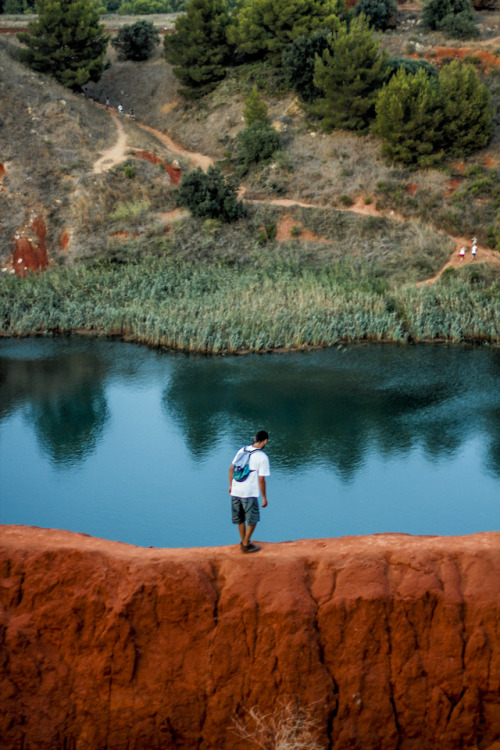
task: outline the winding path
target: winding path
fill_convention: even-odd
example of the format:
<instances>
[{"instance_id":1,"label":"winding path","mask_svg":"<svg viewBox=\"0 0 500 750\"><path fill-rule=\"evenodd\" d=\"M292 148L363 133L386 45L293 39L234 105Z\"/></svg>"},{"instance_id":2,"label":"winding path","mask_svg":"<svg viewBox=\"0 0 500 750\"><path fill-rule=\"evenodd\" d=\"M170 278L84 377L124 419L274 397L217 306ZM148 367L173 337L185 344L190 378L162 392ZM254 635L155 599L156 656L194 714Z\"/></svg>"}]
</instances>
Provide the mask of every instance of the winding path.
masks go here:
<instances>
[{"instance_id":1,"label":"winding path","mask_svg":"<svg viewBox=\"0 0 500 750\"><path fill-rule=\"evenodd\" d=\"M100 158L93 164L93 174L99 174L109 170L121 162L126 158L126 150L128 139L122 123L119 115L115 112L110 110L110 113L115 123L118 137L116 143L111 147L102 152Z\"/></svg>"},{"instance_id":2,"label":"winding path","mask_svg":"<svg viewBox=\"0 0 500 750\"><path fill-rule=\"evenodd\" d=\"M435 276L419 283L417 285L432 284L440 277L444 270L450 267L456 268L473 262L478 263L486 261L493 264L500 264L500 255L489 248L479 245L475 262L469 251L463 260L459 256L461 246L469 247L470 242L467 238L445 235L454 241L455 247L448 260ZM128 137L123 126L120 115L113 110L109 110L117 128L117 141L113 146L102 152L98 160L94 163L93 170L95 174L103 173L126 159ZM163 132L134 120L134 125L153 135L171 152L189 160L192 165L206 170L210 166L214 165L214 160L209 156L196 152L191 152L183 148ZM336 207L335 211L347 211L363 215L384 216L396 221L407 221L406 217L394 211L386 212L381 212L372 204L365 204L364 197L360 196L355 203L347 207ZM327 208L319 204L307 203L290 199L280 199L262 200L245 198L246 187L240 187L239 197L249 203L272 205L292 208L297 207L321 209ZM164 220L175 221L186 213L178 210L160 215Z\"/></svg>"}]
</instances>

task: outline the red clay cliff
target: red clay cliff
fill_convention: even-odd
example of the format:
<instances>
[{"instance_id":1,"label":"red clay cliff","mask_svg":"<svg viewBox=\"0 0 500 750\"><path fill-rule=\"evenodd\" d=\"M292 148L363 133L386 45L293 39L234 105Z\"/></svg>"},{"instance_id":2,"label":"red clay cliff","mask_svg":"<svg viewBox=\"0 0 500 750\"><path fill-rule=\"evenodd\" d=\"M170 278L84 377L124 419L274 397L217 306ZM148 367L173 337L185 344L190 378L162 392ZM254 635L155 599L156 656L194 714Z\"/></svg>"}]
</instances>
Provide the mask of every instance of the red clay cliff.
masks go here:
<instances>
[{"instance_id":1,"label":"red clay cliff","mask_svg":"<svg viewBox=\"0 0 500 750\"><path fill-rule=\"evenodd\" d=\"M460 537L421 537L381 535L263 545L260 553L243 557L235 547L192 549L145 549L68 532L4 525L0 532L0 748L11 750L162 750L169 748L220 750L252 748L234 733L234 719L255 706L267 714L286 704L308 708L317 721L324 748L378 750L499 750L500 740L500 533L492 532Z\"/></svg>"}]
</instances>

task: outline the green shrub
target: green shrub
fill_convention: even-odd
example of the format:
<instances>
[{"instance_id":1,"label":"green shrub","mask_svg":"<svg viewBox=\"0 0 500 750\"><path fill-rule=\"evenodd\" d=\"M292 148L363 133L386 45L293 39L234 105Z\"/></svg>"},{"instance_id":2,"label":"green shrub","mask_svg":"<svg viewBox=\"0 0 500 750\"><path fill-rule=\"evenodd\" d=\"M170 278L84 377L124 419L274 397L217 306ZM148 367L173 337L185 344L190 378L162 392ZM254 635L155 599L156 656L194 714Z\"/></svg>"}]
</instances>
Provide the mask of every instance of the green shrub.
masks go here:
<instances>
[{"instance_id":1,"label":"green shrub","mask_svg":"<svg viewBox=\"0 0 500 750\"><path fill-rule=\"evenodd\" d=\"M136 171L134 167L128 165L124 167L123 171L125 176L129 179L133 179L136 175Z\"/></svg>"},{"instance_id":2,"label":"green shrub","mask_svg":"<svg viewBox=\"0 0 500 750\"><path fill-rule=\"evenodd\" d=\"M462 11L461 13L454 15L451 14L445 17L439 24L439 29L444 32L447 36L455 39L464 40L475 38L481 35L471 15L468 11Z\"/></svg>"},{"instance_id":3,"label":"green shrub","mask_svg":"<svg viewBox=\"0 0 500 750\"><path fill-rule=\"evenodd\" d=\"M211 166L205 174L199 166L196 170L184 175L177 190L177 205L188 208L194 216L217 219L226 222L232 221L242 216L244 212L243 204L237 198L239 184L234 178L225 177L221 170Z\"/></svg>"},{"instance_id":4,"label":"green shrub","mask_svg":"<svg viewBox=\"0 0 500 750\"><path fill-rule=\"evenodd\" d=\"M115 209L110 213L109 218L113 221L128 221L136 219L148 211L150 207L150 202L143 200L145 201L120 202L116 205Z\"/></svg>"},{"instance_id":5,"label":"green shrub","mask_svg":"<svg viewBox=\"0 0 500 750\"><path fill-rule=\"evenodd\" d=\"M354 201L351 196L350 196L346 194L342 194L339 198L341 204L347 207L351 206L354 202Z\"/></svg>"},{"instance_id":6,"label":"green shrub","mask_svg":"<svg viewBox=\"0 0 500 750\"><path fill-rule=\"evenodd\" d=\"M438 78L438 69L426 59L416 60L411 58L399 57L392 57L394 58L389 58L388 63L392 75L402 68L408 73L414 75L420 70L424 70L431 78Z\"/></svg>"},{"instance_id":7,"label":"green shrub","mask_svg":"<svg viewBox=\"0 0 500 750\"><path fill-rule=\"evenodd\" d=\"M371 26L378 30L385 29L394 22L397 12L397 4L396 0L359 0L354 9L356 15L364 14L369 19Z\"/></svg>"},{"instance_id":8,"label":"green shrub","mask_svg":"<svg viewBox=\"0 0 500 750\"><path fill-rule=\"evenodd\" d=\"M245 174L251 165L264 162L271 158L274 153L281 147L281 139L278 132L271 126L259 121L255 121L237 135L237 141L238 145L236 158L240 166L240 173Z\"/></svg>"},{"instance_id":9,"label":"green shrub","mask_svg":"<svg viewBox=\"0 0 500 750\"><path fill-rule=\"evenodd\" d=\"M331 33L331 29L321 29L308 36L301 36L294 42L286 47L282 56L282 65L287 81L292 88L304 102L311 102L320 97L322 92L314 85L314 71L316 55L321 55L328 47L328 38Z\"/></svg>"},{"instance_id":10,"label":"green shrub","mask_svg":"<svg viewBox=\"0 0 500 750\"><path fill-rule=\"evenodd\" d=\"M137 21L136 23L120 28L117 34L113 39L111 43L114 48L118 51L119 60L127 60L140 61L147 60L151 55L156 45L159 44L160 36L153 23L149 21Z\"/></svg>"},{"instance_id":11,"label":"green shrub","mask_svg":"<svg viewBox=\"0 0 500 750\"><path fill-rule=\"evenodd\" d=\"M422 19L424 23L428 28L445 32L448 35L460 39L467 39L478 35L478 30L474 22L472 9L470 0L428 0L423 7L422 14Z\"/></svg>"}]
</instances>

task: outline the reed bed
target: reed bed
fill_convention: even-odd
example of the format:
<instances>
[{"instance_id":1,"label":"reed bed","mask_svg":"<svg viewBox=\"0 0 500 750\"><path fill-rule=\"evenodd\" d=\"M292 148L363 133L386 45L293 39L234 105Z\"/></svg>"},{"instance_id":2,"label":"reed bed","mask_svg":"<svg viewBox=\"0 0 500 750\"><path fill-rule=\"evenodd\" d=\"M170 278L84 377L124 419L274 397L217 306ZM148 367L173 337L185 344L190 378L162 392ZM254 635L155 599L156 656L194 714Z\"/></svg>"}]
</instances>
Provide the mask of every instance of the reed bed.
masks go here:
<instances>
[{"instance_id":1,"label":"reed bed","mask_svg":"<svg viewBox=\"0 0 500 750\"><path fill-rule=\"evenodd\" d=\"M399 342L444 339L451 341L477 340L500 341L500 295L489 290L475 289L459 278L430 288L403 287L386 294L373 291L356 269L338 265L325 269L304 268L297 264L264 263L261 267L187 264L163 256L132 265L55 268L43 274L22 279L9 276L0 278L0 332L13 336L47 335L83 330L103 335L117 335L152 345L180 350L218 353L303 348L366 340Z\"/></svg>"}]
</instances>

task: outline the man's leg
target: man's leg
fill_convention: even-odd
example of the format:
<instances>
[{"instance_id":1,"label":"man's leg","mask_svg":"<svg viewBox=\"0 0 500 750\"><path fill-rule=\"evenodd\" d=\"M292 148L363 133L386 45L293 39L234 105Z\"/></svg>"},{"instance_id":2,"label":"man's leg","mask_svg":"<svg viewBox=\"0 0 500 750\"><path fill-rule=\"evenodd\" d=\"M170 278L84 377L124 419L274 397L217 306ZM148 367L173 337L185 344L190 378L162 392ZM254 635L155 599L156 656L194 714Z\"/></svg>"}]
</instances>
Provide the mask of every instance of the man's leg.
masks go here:
<instances>
[{"instance_id":1,"label":"man's leg","mask_svg":"<svg viewBox=\"0 0 500 750\"><path fill-rule=\"evenodd\" d=\"M246 528L246 532L244 536L243 538L242 536L242 544L247 547L250 542L251 537L256 527L256 525L248 525ZM241 534L241 529L240 532Z\"/></svg>"},{"instance_id":2,"label":"man's leg","mask_svg":"<svg viewBox=\"0 0 500 750\"><path fill-rule=\"evenodd\" d=\"M245 522L239 524L239 531L241 539L242 544L243 543L245 538L246 532L246 526Z\"/></svg>"}]
</instances>

